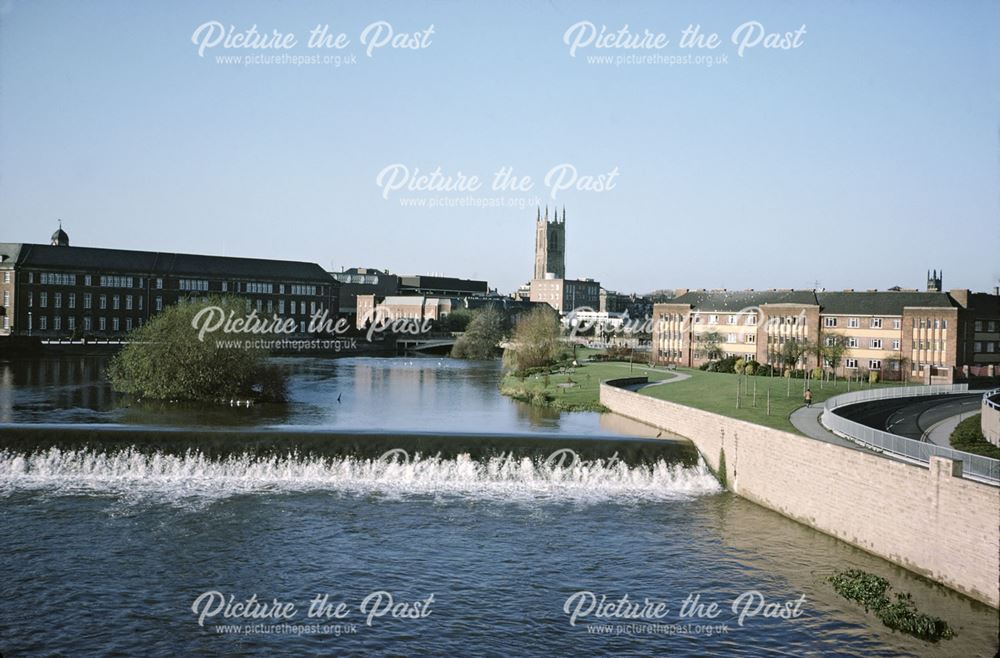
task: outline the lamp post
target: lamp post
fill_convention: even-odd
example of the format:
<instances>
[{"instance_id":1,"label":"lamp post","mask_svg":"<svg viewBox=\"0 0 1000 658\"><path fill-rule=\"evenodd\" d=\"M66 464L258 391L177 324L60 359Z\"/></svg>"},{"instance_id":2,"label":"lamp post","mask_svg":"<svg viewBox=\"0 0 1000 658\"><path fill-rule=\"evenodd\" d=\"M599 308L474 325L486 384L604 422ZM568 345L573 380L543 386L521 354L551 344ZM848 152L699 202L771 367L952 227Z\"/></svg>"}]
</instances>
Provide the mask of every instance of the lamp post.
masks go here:
<instances>
[{"instance_id":1,"label":"lamp post","mask_svg":"<svg viewBox=\"0 0 1000 658\"><path fill-rule=\"evenodd\" d=\"M32 328L32 312L28 310L28 336L31 336Z\"/></svg>"}]
</instances>

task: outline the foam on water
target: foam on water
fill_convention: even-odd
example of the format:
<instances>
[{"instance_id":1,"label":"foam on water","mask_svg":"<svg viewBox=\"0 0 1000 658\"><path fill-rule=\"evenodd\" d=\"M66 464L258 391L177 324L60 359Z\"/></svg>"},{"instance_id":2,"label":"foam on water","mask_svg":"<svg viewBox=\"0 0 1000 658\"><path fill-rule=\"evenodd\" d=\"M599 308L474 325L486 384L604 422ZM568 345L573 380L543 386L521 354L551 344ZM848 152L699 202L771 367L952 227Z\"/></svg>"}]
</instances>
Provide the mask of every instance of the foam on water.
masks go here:
<instances>
[{"instance_id":1,"label":"foam on water","mask_svg":"<svg viewBox=\"0 0 1000 658\"><path fill-rule=\"evenodd\" d=\"M359 495L381 495L394 498L425 495L504 500L564 500L581 502L671 500L718 492L721 487L702 461L692 467L660 461L649 465L628 465L622 462L580 462L564 466L513 457L495 457L479 462L464 454L452 459L425 457L378 459L332 458L291 454L277 458L242 454L215 460L195 451L180 455L157 452L147 453L132 449L113 452L51 449L28 454L0 450L0 495L7 496L20 491L35 491L56 495L104 495L151 498L177 502L194 499L215 499L244 494L285 492L328 491Z\"/></svg>"}]
</instances>

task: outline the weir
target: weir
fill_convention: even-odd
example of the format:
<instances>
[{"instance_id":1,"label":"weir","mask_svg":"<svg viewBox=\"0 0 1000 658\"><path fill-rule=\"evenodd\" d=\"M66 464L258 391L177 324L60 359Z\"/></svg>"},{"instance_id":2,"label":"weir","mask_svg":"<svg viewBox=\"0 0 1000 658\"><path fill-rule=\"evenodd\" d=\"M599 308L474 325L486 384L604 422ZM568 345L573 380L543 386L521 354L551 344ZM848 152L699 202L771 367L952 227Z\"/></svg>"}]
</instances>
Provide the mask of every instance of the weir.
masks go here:
<instances>
[{"instance_id":1,"label":"weir","mask_svg":"<svg viewBox=\"0 0 1000 658\"><path fill-rule=\"evenodd\" d=\"M243 454L265 457L294 454L306 457L349 457L359 459L376 459L390 451L403 449L408 455L449 459L464 455L480 461L503 456L543 461L560 451L572 451L581 461L616 460L630 466L647 465L662 462L692 466L698 463L699 455L693 444L686 440L599 436L573 436L548 434L416 432L312 429L308 428L261 428L237 429L149 427L125 425L39 424L0 425L0 449L23 454L35 453L51 449L108 452L130 449L148 453L180 455L195 451L213 459ZM567 463L570 455L555 458Z\"/></svg>"}]
</instances>

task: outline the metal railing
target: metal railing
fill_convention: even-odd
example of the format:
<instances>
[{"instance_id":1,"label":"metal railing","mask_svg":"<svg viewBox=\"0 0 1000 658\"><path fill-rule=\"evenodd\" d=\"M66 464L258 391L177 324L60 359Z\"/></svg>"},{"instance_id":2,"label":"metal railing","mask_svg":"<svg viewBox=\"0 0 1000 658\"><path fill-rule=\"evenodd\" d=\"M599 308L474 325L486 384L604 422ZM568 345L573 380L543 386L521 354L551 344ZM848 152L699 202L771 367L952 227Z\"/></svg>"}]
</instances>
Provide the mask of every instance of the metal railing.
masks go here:
<instances>
[{"instance_id":1,"label":"metal railing","mask_svg":"<svg viewBox=\"0 0 1000 658\"><path fill-rule=\"evenodd\" d=\"M930 457L937 456L962 462L962 477L1000 486L1000 460L994 459L908 438L866 426L834 413L836 408L868 401L935 395L965 393L969 390L967 384L905 387L890 387L847 393L830 398L824 404L822 424L835 433L880 452L923 464L929 464Z\"/></svg>"},{"instance_id":2,"label":"metal railing","mask_svg":"<svg viewBox=\"0 0 1000 658\"><path fill-rule=\"evenodd\" d=\"M983 404L996 410L1000 411L1000 388L985 392L983 395ZM997 402L990 398L998 397Z\"/></svg>"}]
</instances>

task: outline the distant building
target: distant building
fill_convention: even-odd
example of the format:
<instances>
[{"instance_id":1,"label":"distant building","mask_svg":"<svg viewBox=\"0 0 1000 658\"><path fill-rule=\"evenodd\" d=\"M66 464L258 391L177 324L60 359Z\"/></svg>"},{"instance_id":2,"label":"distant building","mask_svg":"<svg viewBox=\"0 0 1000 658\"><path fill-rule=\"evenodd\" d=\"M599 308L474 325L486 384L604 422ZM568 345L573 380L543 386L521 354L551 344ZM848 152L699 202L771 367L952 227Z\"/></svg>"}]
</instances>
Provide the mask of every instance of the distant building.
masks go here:
<instances>
[{"instance_id":1,"label":"distant building","mask_svg":"<svg viewBox=\"0 0 1000 658\"><path fill-rule=\"evenodd\" d=\"M531 302L542 302L547 303L561 314L565 314L577 308L586 307L597 310L600 304L600 284L592 279L565 279L566 231L566 212L564 207L561 220L555 210L551 221L547 206L543 217L539 208L536 218L535 254L534 275L527 288L527 299ZM516 295L522 300L526 297L522 286Z\"/></svg>"},{"instance_id":2,"label":"distant building","mask_svg":"<svg viewBox=\"0 0 1000 658\"><path fill-rule=\"evenodd\" d=\"M490 292L486 281L437 276L421 275L400 276L399 293L403 295L411 294L418 295L461 297L476 295L484 295Z\"/></svg>"},{"instance_id":3,"label":"distant building","mask_svg":"<svg viewBox=\"0 0 1000 658\"><path fill-rule=\"evenodd\" d=\"M734 291L678 291L677 297L668 302L653 305L653 360L695 367L708 360L708 349L714 342L724 354L755 360L760 363L778 365L783 344L793 339L824 347L832 341L842 340L846 346L840 363L836 365L838 372L876 371L887 379L914 379L930 383L949 382L966 375L971 367L975 375L993 375L990 364L1000 363L1000 298L997 294L971 293L966 290L939 291L942 281L937 274L928 281L929 292L911 290L830 292L806 290ZM826 368L835 366L813 350L803 355L799 367L814 368L822 357Z\"/></svg>"},{"instance_id":4,"label":"distant building","mask_svg":"<svg viewBox=\"0 0 1000 658\"><path fill-rule=\"evenodd\" d=\"M562 222L558 218L556 210L553 218L550 222L548 207L546 207L544 218L539 207L536 222L535 253L534 273L533 280L539 280L544 279L550 275L554 278L565 278L565 265L566 243L565 224L566 216L564 207L563 211Z\"/></svg>"},{"instance_id":5,"label":"distant building","mask_svg":"<svg viewBox=\"0 0 1000 658\"><path fill-rule=\"evenodd\" d=\"M600 284L592 279L579 280L560 278L548 278L539 280L533 280L530 285L530 302L546 302L562 315L578 308L585 307L596 310L600 303Z\"/></svg>"},{"instance_id":6,"label":"distant building","mask_svg":"<svg viewBox=\"0 0 1000 658\"><path fill-rule=\"evenodd\" d=\"M370 294L382 297L398 294L400 287L400 277L387 271L370 268L354 267L338 272L331 272L330 276L340 284L339 305L340 313L344 315L355 315L357 311L357 299L358 295Z\"/></svg>"},{"instance_id":7,"label":"distant building","mask_svg":"<svg viewBox=\"0 0 1000 658\"><path fill-rule=\"evenodd\" d=\"M186 299L200 299L214 293L245 297L250 307L262 314L297 318L303 334L313 312L338 309L338 285L317 263L69 246L69 237L60 225L48 244L0 243L0 334L32 335L50 339L86 336L116 338L139 326L167 306Z\"/></svg>"},{"instance_id":8,"label":"distant building","mask_svg":"<svg viewBox=\"0 0 1000 658\"><path fill-rule=\"evenodd\" d=\"M447 316L461 305L460 300L451 298L429 297L421 295L398 295L381 298L370 294L357 296L357 306L356 327L362 330L373 323L378 324L406 319L421 322L426 320L437 321Z\"/></svg>"}]
</instances>

